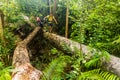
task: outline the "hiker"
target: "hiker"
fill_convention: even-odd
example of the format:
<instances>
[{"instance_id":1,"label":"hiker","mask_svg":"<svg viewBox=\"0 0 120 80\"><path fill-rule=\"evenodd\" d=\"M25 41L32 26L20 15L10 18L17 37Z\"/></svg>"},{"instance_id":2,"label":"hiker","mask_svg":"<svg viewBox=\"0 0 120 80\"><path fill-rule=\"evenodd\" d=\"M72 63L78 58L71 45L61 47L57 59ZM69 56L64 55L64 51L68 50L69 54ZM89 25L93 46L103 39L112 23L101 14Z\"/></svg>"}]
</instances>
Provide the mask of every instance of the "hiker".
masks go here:
<instances>
[{"instance_id":1,"label":"hiker","mask_svg":"<svg viewBox=\"0 0 120 80\"><path fill-rule=\"evenodd\" d=\"M57 25L58 23L55 18L52 14L51 12L49 16L48 14L45 18L44 16L44 21L47 22L49 27L50 27L49 32L53 31L52 30L53 24L54 21Z\"/></svg>"},{"instance_id":2,"label":"hiker","mask_svg":"<svg viewBox=\"0 0 120 80\"><path fill-rule=\"evenodd\" d=\"M39 26L41 27L45 27L43 25L43 23L39 17L36 17L36 21L37 21Z\"/></svg>"}]
</instances>

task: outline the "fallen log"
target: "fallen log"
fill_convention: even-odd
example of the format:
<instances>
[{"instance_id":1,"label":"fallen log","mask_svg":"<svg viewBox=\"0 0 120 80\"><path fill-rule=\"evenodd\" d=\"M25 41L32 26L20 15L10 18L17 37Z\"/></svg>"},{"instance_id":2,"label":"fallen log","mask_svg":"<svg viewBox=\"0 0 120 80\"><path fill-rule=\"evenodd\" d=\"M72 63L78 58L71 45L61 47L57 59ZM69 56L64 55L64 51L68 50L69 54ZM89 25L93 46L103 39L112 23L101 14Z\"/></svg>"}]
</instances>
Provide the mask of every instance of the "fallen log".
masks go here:
<instances>
[{"instance_id":1,"label":"fallen log","mask_svg":"<svg viewBox=\"0 0 120 80\"><path fill-rule=\"evenodd\" d=\"M97 50L93 48L91 48L87 46L71 40L66 38L52 33L46 32L44 32L43 35L51 44L63 51L66 52L69 50L70 53L74 54L76 51L76 47L78 50L82 49L83 56L84 55L92 54L96 53ZM108 61L104 61L103 59L103 65L104 69L105 69L110 72L111 72L119 76L120 78L120 58L116 57L117 56L110 55L110 60ZM67 50L63 47L67 47L66 46L70 48ZM100 51L99 53L101 53Z\"/></svg>"},{"instance_id":2,"label":"fallen log","mask_svg":"<svg viewBox=\"0 0 120 80\"><path fill-rule=\"evenodd\" d=\"M45 39L46 39L53 45L57 48L67 53L72 53L72 54L76 52L76 48L79 50L83 49L82 50L81 52L83 53L83 55L93 54L96 53L97 50L93 48L87 46L83 44L81 44L79 43L66 38L55 34L44 31L42 32L44 32L43 35ZM117 57L113 55L110 55L110 60L108 61L103 60L103 65L104 69L105 69L110 72L111 72L119 76L120 78L120 58ZM65 49L66 46L69 47L69 51ZM32 22L31 24L29 20L30 25L33 26L34 26ZM100 50L99 53L101 53Z\"/></svg>"},{"instance_id":3,"label":"fallen log","mask_svg":"<svg viewBox=\"0 0 120 80\"><path fill-rule=\"evenodd\" d=\"M16 48L14 52L13 59L13 65L15 69L14 70L12 74L12 80L39 80L41 75L42 75L42 72L33 67L30 63L30 60L28 54L27 45L34 37L40 29L40 27L36 27L32 33L30 33L28 37L22 41L18 43Z\"/></svg>"}]
</instances>

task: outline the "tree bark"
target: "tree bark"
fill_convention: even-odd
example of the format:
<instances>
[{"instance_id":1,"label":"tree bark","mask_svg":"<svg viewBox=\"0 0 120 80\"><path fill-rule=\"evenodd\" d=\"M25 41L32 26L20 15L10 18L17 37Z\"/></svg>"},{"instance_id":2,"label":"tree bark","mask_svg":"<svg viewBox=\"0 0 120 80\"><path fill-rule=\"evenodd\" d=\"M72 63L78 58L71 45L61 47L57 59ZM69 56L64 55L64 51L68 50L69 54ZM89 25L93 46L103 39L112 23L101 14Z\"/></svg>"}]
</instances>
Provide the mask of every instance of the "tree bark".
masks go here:
<instances>
[{"instance_id":1,"label":"tree bark","mask_svg":"<svg viewBox=\"0 0 120 80\"><path fill-rule=\"evenodd\" d=\"M4 15L2 10L0 10L0 38L3 42L4 41L3 38L3 33L4 21Z\"/></svg>"},{"instance_id":2,"label":"tree bark","mask_svg":"<svg viewBox=\"0 0 120 80\"><path fill-rule=\"evenodd\" d=\"M66 28L65 33L65 37L68 38L68 19L69 11L68 4L69 4L68 0L67 0L66 13Z\"/></svg>"},{"instance_id":3,"label":"tree bark","mask_svg":"<svg viewBox=\"0 0 120 80\"><path fill-rule=\"evenodd\" d=\"M57 4L57 0L53 0L54 4L53 10L53 14L56 18L56 14Z\"/></svg>"},{"instance_id":4,"label":"tree bark","mask_svg":"<svg viewBox=\"0 0 120 80\"><path fill-rule=\"evenodd\" d=\"M80 43L78 43L69 39L68 39L64 37L62 37L58 35L52 33L44 32L44 34L43 34L46 39L53 45L59 49L65 52L66 53L70 53L74 54L76 51L77 48L79 50L81 46L83 55L93 54L99 51L96 50L96 49L89 47L85 45L81 44L81 45L80 47ZM103 66L105 70L106 68L106 70L115 74L119 76L120 78L120 58L116 57L112 55L110 55L110 60L108 61L103 60ZM68 49L67 50L64 48L68 47ZM102 53L100 52L99 52L100 54Z\"/></svg>"},{"instance_id":5,"label":"tree bark","mask_svg":"<svg viewBox=\"0 0 120 80\"><path fill-rule=\"evenodd\" d=\"M53 13L52 12L51 5L51 0L49 0L49 14Z\"/></svg>"},{"instance_id":6,"label":"tree bark","mask_svg":"<svg viewBox=\"0 0 120 80\"><path fill-rule=\"evenodd\" d=\"M28 55L27 44L30 42L40 29L40 27L36 27L32 33L30 34L29 35L27 38L20 42L18 44L14 52L13 59L13 65L15 68L14 72L12 74L12 80L39 80L41 75L42 75L42 72L34 68L30 63L29 56Z\"/></svg>"}]
</instances>

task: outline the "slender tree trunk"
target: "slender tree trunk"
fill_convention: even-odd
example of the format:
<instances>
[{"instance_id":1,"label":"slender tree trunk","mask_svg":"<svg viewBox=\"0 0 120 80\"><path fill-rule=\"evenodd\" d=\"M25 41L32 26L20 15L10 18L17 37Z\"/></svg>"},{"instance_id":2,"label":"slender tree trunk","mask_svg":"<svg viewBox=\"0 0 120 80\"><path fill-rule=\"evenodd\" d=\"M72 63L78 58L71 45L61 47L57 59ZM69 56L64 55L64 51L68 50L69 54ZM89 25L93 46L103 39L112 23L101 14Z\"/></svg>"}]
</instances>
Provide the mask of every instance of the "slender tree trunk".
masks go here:
<instances>
[{"instance_id":1,"label":"slender tree trunk","mask_svg":"<svg viewBox=\"0 0 120 80\"><path fill-rule=\"evenodd\" d=\"M4 21L4 15L1 9L0 11L0 38L3 42L3 33Z\"/></svg>"},{"instance_id":2,"label":"slender tree trunk","mask_svg":"<svg viewBox=\"0 0 120 80\"><path fill-rule=\"evenodd\" d=\"M54 0L54 5L53 10L53 14L56 18L56 14L57 4L57 0Z\"/></svg>"},{"instance_id":3,"label":"slender tree trunk","mask_svg":"<svg viewBox=\"0 0 120 80\"><path fill-rule=\"evenodd\" d=\"M7 3L5 4L8 4L8 0L3 0Z\"/></svg>"},{"instance_id":4,"label":"slender tree trunk","mask_svg":"<svg viewBox=\"0 0 120 80\"><path fill-rule=\"evenodd\" d=\"M34 37L40 29L40 27L36 27L32 33L25 39L23 41L19 42L14 52L13 59L13 65L15 68L14 72L12 74L12 80L39 80L42 73L42 72L34 68L30 63L29 57L28 54L27 45Z\"/></svg>"},{"instance_id":5,"label":"slender tree trunk","mask_svg":"<svg viewBox=\"0 0 120 80\"><path fill-rule=\"evenodd\" d=\"M65 33L65 37L68 38L68 16L69 12L68 14L69 10L68 5L69 4L68 1L69 0L67 0L67 4L66 13L66 28Z\"/></svg>"},{"instance_id":6,"label":"slender tree trunk","mask_svg":"<svg viewBox=\"0 0 120 80\"><path fill-rule=\"evenodd\" d=\"M49 12L52 13L51 4L51 0L49 0Z\"/></svg>"}]
</instances>

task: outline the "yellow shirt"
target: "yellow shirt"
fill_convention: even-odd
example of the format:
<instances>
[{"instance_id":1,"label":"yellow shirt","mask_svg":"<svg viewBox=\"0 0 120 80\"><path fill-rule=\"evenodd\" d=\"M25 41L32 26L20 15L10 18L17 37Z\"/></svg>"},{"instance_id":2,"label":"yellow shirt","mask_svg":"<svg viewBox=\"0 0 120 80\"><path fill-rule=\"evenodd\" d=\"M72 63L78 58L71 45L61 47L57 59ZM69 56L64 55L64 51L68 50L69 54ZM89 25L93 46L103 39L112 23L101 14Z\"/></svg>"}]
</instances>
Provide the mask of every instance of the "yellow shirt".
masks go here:
<instances>
[{"instance_id":1,"label":"yellow shirt","mask_svg":"<svg viewBox=\"0 0 120 80\"><path fill-rule=\"evenodd\" d=\"M48 21L52 22L54 18L54 16L47 15L49 16L47 16L48 20Z\"/></svg>"}]
</instances>

